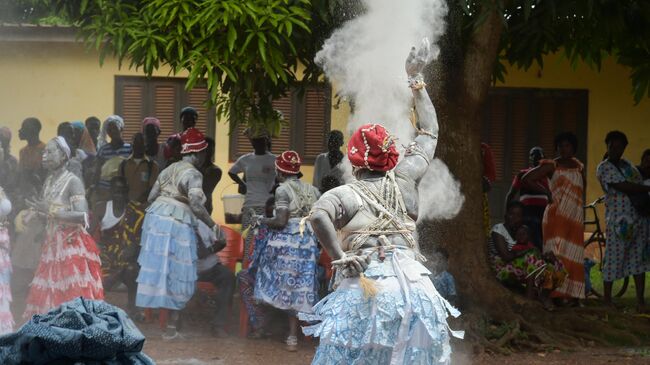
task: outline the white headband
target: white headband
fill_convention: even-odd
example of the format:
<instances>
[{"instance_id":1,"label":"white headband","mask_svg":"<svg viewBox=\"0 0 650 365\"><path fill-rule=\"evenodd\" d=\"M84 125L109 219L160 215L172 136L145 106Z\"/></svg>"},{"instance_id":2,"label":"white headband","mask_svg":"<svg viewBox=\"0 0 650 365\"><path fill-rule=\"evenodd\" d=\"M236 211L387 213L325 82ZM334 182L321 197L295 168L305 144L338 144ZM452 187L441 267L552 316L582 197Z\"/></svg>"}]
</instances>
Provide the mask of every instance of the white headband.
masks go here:
<instances>
[{"instance_id":1,"label":"white headband","mask_svg":"<svg viewBox=\"0 0 650 365\"><path fill-rule=\"evenodd\" d=\"M63 137L62 136L58 136L52 139L57 143L57 145L65 154L68 160L71 156L71 151L67 143Z\"/></svg>"}]
</instances>

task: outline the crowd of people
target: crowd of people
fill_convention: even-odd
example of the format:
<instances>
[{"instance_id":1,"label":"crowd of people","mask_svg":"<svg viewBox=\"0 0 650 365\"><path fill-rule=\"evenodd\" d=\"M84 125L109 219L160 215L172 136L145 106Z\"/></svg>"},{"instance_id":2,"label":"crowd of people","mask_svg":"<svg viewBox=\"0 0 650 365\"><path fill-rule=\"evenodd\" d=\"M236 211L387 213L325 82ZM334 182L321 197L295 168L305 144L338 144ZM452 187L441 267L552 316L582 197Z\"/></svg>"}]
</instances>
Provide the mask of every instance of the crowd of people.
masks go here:
<instances>
[{"instance_id":1,"label":"crowd of people","mask_svg":"<svg viewBox=\"0 0 650 365\"><path fill-rule=\"evenodd\" d=\"M445 253L440 254L440 265L430 272L424 265L414 231L418 213L417 184L424 175L436 150L438 127L435 110L425 89L421 72L428 58L429 47L411 51L406 64L418 119L417 136L407 147L401 161L392 134L380 124L365 124L352 135L345 155L341 150L344 135L339 131L329 132L326 151L316 159L313 185L301 180L302 157L291 149L276 155L271 152L271 138L266 134L247 131L253 151L240 157L227 172L244 196L242 229L249 265L236 276L214 255L227 244L224 231L212 218L212 194L223 173L213 162L215 143L196 128L197 110L187 106L179 114L182 130L159 145L160 121L152 116L143 119L140 131L128 142L123 139L124 120L113 114L102 122L93 116L82 122L61 122L56 136L44 144L40 138L41 123L37 118L24 119L18 135L25 143L18 160L10 154L11 130L0 127L0 303L0 333L12 332L14 325L13 313L22 312L25 319L35 314L43 314L74 298L103 299L106 291L123 284L127 293L127 311L135 320L143 319L145 309L166 309L170 315L162 339L178 339L183 311L195 293L198 281L212 282L218 289L211 330L216 337L224 336L229 306L237 282L249 315L252 339L266 336L270 309L285 313L288 325L287 350L297 351L300 320L305 334L321 338L313 363L332 364L364 362L394 364L416 361L448 363L450 359L448 316L460 314L440 293L455 297L453 278L444 270Z\"/></svg>"},{"instance_id":2,"label":"crowd of people","mask_svg":"<svg viewBox=\"0 0 650 365\"><path fill-rule=\"evenodd\" d=\"M124 120L118 115L109 116L103 123L94 116L83 121L63 122L57 126L57 136L45 143L40 140L41 122L35 118L24 119L18 134L27 143L20 151L18 159L11 155L12 131L6 127L0 127L0 221L0 333L11 332L14 327L13 313L23 313L24 320L35 314L42 314L75 297L103 300L105 291L122 284L127 288L127 311L138 320L143 318L142 308L164 308L179 311L192 296L196 279L208 281L218 286L225 299L213 319L215 330L221 333L227 316L227 303L234 289L234 274L208 257L225 244L223 234L210 216L212 192L221 177L221 170L213 164L214 142L195 128L198 112L188 106L179 113L184 130L170 137L165 143L159 145L160 121L152 116L142 120L141 132L134 134L130 144L123 139ZM177 325L173 311L170 332Z\"/></svg>"},{"instance_id":3,"label":"crowd of people","mask_svg":"<svg viewBox=\"0 0 650 365\"><path fill-rule=\"evenodd\" d=\"M506 212L504 222L493 226L490 233L489 246L490 260L498 278L506 284L525 288L528 296L540 299L548 310L553 310L554 304L579 305L589 292L586 281L584 242L584 198L586 177L583 163L576 158L578 139L573 133L560 133L555 139L556 159L546 159L542 147L533 147L529 153L529 165L516 174L506 198ZM622 157L628 142L626 135L619 131L610 131L605 138L607 153L597 168L596 175L605 194L606 249L602 258L602 271L605 304L612 305L612 282L630 276L634 277L638 312L645 312L645 273L650 270L650 149L643 152L640 165L636 166Z\"/></svg>"}]
</instances>

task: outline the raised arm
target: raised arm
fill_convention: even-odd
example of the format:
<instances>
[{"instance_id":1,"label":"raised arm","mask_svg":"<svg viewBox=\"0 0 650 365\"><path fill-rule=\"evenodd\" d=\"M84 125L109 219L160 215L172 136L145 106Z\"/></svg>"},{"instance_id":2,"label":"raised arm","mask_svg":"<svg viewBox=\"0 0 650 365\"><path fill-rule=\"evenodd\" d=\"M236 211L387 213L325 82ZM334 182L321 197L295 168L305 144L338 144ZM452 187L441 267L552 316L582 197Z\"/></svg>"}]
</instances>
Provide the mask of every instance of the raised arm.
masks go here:
<instances>
[{"instance_id":1,"label":"raised arm","mask_svg":"<svg viewBox=\"0 0 650 365\"><path fill-rule=\"evenodd\" d=\"M409 80L409 85L412 90L417 118L417 135L413 142L407 147L405 156L400 162L395 171L410 177L418 183L426 171L430 162L434 157L435 151L437 146L439 129L436 112L432 102L426 90L422 71L426 65L432 58L431 54L429 41L425 38L422 42L420 49L412 48L406 61L406 70Z\"/></svg>"},{"instance_id":2,"label":"raised arm","mask_svg":"<svg viewBox=\"0 0 650 365\"><path fill-rule=\"evenodd\" d=\"M537 181L545 177L551 177L555 170L555 163L545 162L547 163L542 163L538 166L532 169L522 176L521 180L523 184L532 184Z\"/></svg>"}]
</instances>

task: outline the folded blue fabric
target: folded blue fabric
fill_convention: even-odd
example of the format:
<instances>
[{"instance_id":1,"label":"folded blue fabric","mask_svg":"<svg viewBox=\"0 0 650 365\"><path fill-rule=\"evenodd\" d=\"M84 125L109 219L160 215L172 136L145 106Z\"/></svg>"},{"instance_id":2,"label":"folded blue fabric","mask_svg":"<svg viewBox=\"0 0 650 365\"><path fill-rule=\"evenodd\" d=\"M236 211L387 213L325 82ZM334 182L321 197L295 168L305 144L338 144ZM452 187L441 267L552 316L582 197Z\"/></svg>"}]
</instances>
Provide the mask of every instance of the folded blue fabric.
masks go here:
<instances>
[{"instance_id":1,"label":"folded blue fabric","mask_svg":"<svg viewBox=\"0 0 650 365\"><path fill-rule=\"evenodd\" d=\"M42 364L117 365L129 364L136 365L155 365L154 361L141 352L144 344L145 338L125 312L119 308L102 301L78 298L65 303L44 315L34 315L31 320L21 327L17 332L0 337L0 365L29 364L38 365Z\"/></svg>"}]
</instances>

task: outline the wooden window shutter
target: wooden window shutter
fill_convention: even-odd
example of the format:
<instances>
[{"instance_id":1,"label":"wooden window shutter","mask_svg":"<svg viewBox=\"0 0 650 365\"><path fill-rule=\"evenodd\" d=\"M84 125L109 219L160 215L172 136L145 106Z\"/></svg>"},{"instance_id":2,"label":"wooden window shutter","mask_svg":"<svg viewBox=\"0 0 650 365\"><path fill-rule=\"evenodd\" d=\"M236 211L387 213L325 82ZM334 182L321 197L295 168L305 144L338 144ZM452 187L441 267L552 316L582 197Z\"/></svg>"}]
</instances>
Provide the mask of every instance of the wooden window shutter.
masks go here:
<instances>
[{"instance_id":1,"label":"wooden window shutter","mask_svg":"<svg viewBox=\"0 0 650 365\"><path fill-rule=\"evenodd\" d=\"M543 96L537 99L539 120L539 140L538 145L543 148L546 158L552 159L555 155L554 146L554 140L556 132L556 104L552 96Z\"/></svg>"},{"instance_id":2,"label":"wooden window shutter","mask_svg":"<svg viewBox=\"0 0 650 365\"><path fill-rule=\"evenodd\" d=\"M271 151L275 154L279 154L287 150L292 149L292 145L291 132L293 124L294 112L293 93L289 93L289 94L273 101L273 107L278 110L283 114L286 123L283 127L279 136L272 138L272 144Z\"/></svg>"},{"instance_id":3,"label":"wooden window shutter","mask_svg":"<svg viewBox=\"0 0 650 365\"><path fill-rule=\"evenodd\" d=\"M326 150L326 144L327 134L330 128L330 120L329 116L330 112L330 89L327 87L313 87L306 90L304 94L304 119L302 131L302 149L301 153L304 163L313 164L317 156L321 153Z\"/></svg>"},{"instance_id":4,"label":"wooden window shutter","mask_svg":"<svg viewBox=\"0 0 650 365\"><path fill-rule=\"evenodd\" d=\"M145 115L146 85L142 80L132 79L117 79L116 84L116 114L120 115L124 120L125 126L123 133L123 137L125 141L130 143L134 134L140 131L141 122Z\"/></svg>"},{"instance_id":5,"label":"wooden window shutter","mask_svg":"<svg viewBox=\"0 0 650 365\"><path fill-rule=\"evenodd\" d=\"M508 153L510 156L510 167L509 175L503 177L507 180L511 180L520 170L528 165L528 144L527 133L530 128L529 124L531 120L529 112L530 98L526 95L523 95L512 98L511 113L511 138L509 138L511 148Z\"/></svg>"},{"instance_id":6,"label":"wooden window shutter","mask_svg":"<svg viewBox=\"0 0 650 365\"><path fill-rule=\"evenodd\" d=\"M161 123L161 132L159 142L163 142L171 135L177 132L176 121L178 115L177 111L179 106L177 94L178 88L177 83L169 82L157 82L153 84L153 108L151 115L159 119Z\"/></svg>"}]
</instances>

